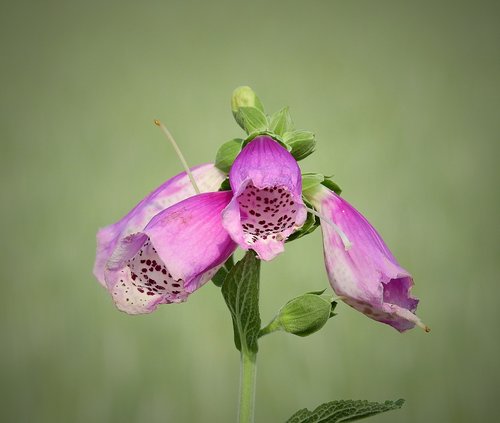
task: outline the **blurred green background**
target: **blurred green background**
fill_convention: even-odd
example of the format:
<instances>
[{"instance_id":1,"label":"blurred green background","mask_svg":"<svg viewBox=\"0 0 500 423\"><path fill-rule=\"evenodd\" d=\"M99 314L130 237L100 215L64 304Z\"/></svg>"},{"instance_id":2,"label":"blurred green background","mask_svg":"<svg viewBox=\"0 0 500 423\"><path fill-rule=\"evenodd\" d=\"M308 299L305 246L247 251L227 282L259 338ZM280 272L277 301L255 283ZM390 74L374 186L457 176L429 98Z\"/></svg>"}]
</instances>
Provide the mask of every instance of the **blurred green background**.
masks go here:
<instances>
[{"instance_id":1,"label":"blurred green background","mask_svg":"<svg viewBox=\"0 0 500 423\"><path fill-rule=\"evenodd\" d=\"M496 422L500 372L498 240L500 234L498 193L500 34L498 2L416 1L129 1L20 1L1 2L0 16L1 74L1 212L2 229L0 319L0 421L5 422L226 422L235 421L240 359L233 346L230 318L217 287L209 283L182 305L164 306L152 315L133 317L118 312L92 274L96 229L119 219L148 192L182 168L152 119L160 118L169 126L191 164L212 161L219 144L242 133L232 119L228 100L237 85L252 85L270 112L289 104L297 127L317 132L318 152L300 164L304 170L334 174L346 197L373 222L402 264L414 274L421 318L433 329L429 335L417 329L402 335L342 305L324 330L306 339L278 334L262 340L259 358L256 422L282 422L298 409L341 397L377 400L407 398L404 409L372 418L371 422ZM322 258L321 234L319 230L305 240L288 245L286 253L263 267L262 318L268 321L280 305L293 296L328 286Z\"/></svg>"}]
</instances>

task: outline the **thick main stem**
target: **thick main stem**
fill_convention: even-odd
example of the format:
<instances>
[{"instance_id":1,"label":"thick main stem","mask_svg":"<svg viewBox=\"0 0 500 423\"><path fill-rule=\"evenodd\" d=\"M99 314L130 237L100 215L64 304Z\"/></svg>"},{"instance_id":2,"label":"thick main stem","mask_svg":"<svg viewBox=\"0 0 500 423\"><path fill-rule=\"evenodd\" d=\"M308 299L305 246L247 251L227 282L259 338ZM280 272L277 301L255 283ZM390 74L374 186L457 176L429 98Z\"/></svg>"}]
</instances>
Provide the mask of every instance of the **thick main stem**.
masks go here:
<instances>
[{"instance_id":1,"label":"thick main stem","mask_svg":"<svg viewBox=\"0 0 500 423\"><path fill-rule=\"evenodd\" d=\"M240 387L239 410L239 423L254 423L254 418L255 389L256 381L256 362L257 354L252 352L246 351L243 348L241 352L240 373Z\"/></svg>"}]
</instances>

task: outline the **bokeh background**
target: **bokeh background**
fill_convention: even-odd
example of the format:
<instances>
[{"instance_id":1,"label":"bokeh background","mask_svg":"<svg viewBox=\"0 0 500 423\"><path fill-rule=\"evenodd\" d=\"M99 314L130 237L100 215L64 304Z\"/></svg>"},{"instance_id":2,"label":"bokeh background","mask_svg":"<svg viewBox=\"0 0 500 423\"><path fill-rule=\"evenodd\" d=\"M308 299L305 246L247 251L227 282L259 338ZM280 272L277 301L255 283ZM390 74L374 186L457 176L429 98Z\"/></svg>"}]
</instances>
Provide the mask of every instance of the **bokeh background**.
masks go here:
<instances>
[{"instance_id":1,"label":"bokeh background","mask_svg":"<svg viewBox=\"0 0 500 423\"><path fill-rule=\"evenodd\" d=\"M402 264L415 274L414 294L421 298L419 314L432 329L430 335L416 329L403 335L342 305L324 330L306 339L279 334L262 339L259 359L256 421L282 422L298 409L341 398L378 400L406 398L404 409L372 418L371 422L497 422L500 346L498 185L500 70L500 7L493 1L235 1L18 1L1 1L0 18L1 74L0 151L2 243L0 313L0 420L4 422L228 422L235 421L240 359L233 346L230 319L218 289L211 282L182 305L164 306L152 315L133 317L117 312L105 290L92 277L96 229L119 219L148 192L182 168L152 119L159 118L166 122L192 164L211 161L219 144L242 133L232 119L228 102L235 86L252 85L270 112L289 104L297 127L316 131L319 150L301 164L304 170L334 174L348 199L376 226ZM287 247L287 253L263 267L262 319L268 321L281 304L293 296L328 286L322 258L321 236L320 231Z\"/></svg>"}]
</instances>

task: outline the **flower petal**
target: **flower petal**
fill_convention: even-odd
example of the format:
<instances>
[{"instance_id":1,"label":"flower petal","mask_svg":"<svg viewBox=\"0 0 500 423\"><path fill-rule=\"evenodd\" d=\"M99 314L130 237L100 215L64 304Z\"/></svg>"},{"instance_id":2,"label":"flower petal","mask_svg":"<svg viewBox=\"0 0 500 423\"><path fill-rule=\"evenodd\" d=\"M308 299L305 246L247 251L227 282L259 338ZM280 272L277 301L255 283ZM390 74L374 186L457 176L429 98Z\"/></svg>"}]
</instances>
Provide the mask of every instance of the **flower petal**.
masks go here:
<instances>
[{"instance_id":1,"label":"flower petal","mask_svg":"<svg viewBox=\"0 0 500 423\"><path fill-rule=\"evenodd\" d=\"M398 263L378 233L362 215L346 201L325 187L320 186L313 192L307 192L306 196L322 215L338 226L348 238L352 245L347 251L342 240L334 228L323 220L321 224L323 234L325 262L330 282L334 290L349 305L373 319L388 324L401 332L413 328L416 324L425 327L414 313L419 302L409 294L413 283L412 276L403 268Z\"/></svg>"},{"instance_id":2,"label":"flower petal","mask_svg":"<svg viewBox=\"0 0 500 423\"><path fill-rule=\"evenodd\" d=\"M143 229L153 216L170 206L196 194L185 171L170 179L148 195L123 218L116 223L100 229L97 234L97 250L94 268L94 274L101 284L105 285L104 274L105 265L120 239ZM213 164L209 163L192 168L191 171L202 193L203 192L216 191L225 178L225 174L216 168Z\"/></svg>"},{"instance_id":3,"label":"flower petal","mask_svg":"<svg viewBox=\"0 0 500 423\"><path fill-rule=\"evenodd\" d=\"M232 193L227 191L196 195L172 206L156 215L143 230L121 239L107 263L105 274L106 285L119 309L130 314L151 313L160 304L181 302L186 300L188 295L210 280L220 267L234 251L236 246L222 226L221 213L231 199Z\"/></svg>"},{"instance_id":4,"label":"flower petal","mask_svg":"<svg viewBox=\"0 0 500 423\"><path fill-rule=\"evenodd\" d=\"M242 151L234 161L229 176L230 183L234 193L233 199L223 213L223 225L236 243L245 250L252 249L264 260L270 260L283 251L285 239L303 224L307 216L307 212L302 199L302 185L300 168L291 154L277 142L268 136L260 136L251 141Z\"/></svg>"}]
</instances>

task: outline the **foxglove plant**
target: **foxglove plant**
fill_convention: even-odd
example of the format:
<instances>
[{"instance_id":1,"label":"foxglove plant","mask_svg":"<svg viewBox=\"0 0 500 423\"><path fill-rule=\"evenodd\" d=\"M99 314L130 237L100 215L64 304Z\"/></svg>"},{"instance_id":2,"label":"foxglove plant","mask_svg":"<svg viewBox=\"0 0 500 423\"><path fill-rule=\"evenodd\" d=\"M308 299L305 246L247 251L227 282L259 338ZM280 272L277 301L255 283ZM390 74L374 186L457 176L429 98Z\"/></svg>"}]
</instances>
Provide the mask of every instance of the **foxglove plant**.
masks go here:
<instances>
[{"instance_id":1,"label":"foxglove plant","mask_svg":"<svg viewBox=\"0 0 500 423\"><path fill-rule=\"evenodd\" d=\"M248 137L231 139L219 148L215 162L190 169L167 128L155 121L172 143L186 171L166 182L147 196L121 220L98 231L94 273L98 281L107 289L118 309L129 314L151 313L161 304L180 303L211 279L219 287L230 312L233 323L235 345L241 356L239 419L240 423L253 422L256 361L259 337L281 331L304 337L318 331L335 315L334 310L339 299L374 320L387 324L402 332L417 325L429 330L414 313L419 301L409 294L414 282L410 273L400 266L380 236L364 217L340 196L340 188L329 178L317 173L302 173L297 162L313 153L316 145L313 132L294 129L287 107L270 116L265 114L261 101L249 87L239 87L233 94L231 105L236 122L245 130ZM267 326L261 328L259 306L260 262L271 260L284 251L286 242L294 241L313 232L319 225L322 229L326 270L337 299L320 291L307 293L286 303ZM313 411L303 409L294 414L287 422L302 423L351 421L401 407L404 400L380 403L361 401L333 401L322 405ZM234 264L233 254L238 247L246 251L243 259Z\"/></svg>"}]
</instances>

